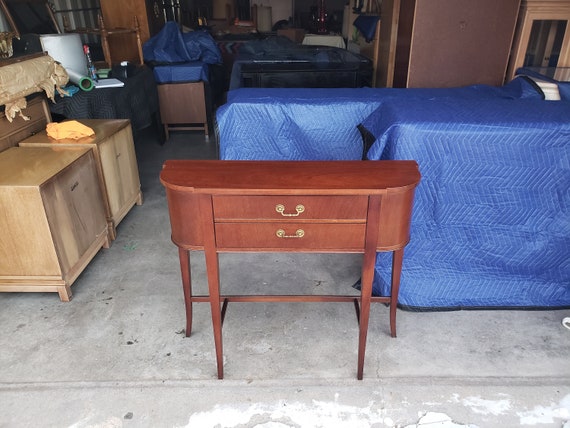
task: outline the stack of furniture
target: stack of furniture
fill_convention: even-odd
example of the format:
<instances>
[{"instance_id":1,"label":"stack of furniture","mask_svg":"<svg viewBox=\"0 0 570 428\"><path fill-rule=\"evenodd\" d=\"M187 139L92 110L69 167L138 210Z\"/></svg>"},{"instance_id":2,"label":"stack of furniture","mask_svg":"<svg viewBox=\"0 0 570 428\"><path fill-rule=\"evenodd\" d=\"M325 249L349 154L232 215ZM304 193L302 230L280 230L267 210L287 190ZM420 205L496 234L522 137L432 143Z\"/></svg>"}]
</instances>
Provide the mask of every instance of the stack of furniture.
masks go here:
<instances>
[{"instance_id":1,"label":"stack of furniture","mask_svg":"<svg viewBox=\"0 0 570 428\"><path fill-rule=\"evenodd\" d=\"M83 120L82 122L94 130L96 135L76 140L55 140L47 136L45 129L51 118L45 97L36 96L29 101L24 113L31 119L26 121L18 116L11 122L0 112L0 228L4 231L0 246L0 291L25 292L57 292L63 302L71 300L71 286L80 274L101 248L107 248L116 236L116 227L134 205L143 203L131 129L129 120Z\"/></svg>"},{"instance_id":2,"label":"stack of furniture","mask_svg":"<svg viewBox=\"0 0 570 428\"><path fill-rule=\"evenodd\" d=\"M26 123L20 119L9 123L4 115L0 116L0 146L6 148L0 155L0 204L2 211L0 226L4 232L0 245L0 291L57 291L62 301L69 301L71 297L71 285L99 250L110 245L104 207L102 203L102 189L98 178L95 158L92 151L84 147L79 147L73 150L57 151L52 148L9 147L18 143L18 139L45 127L50 119L42 99L30 103L26 113L35 119Z\"/></svg>"},{"instance_id":3,"label":"stack of furniture","mask_svg":"<svg viewBox=\"0 0 570 428\"><path fill-rule=\"evenodd\" d=\"M222 88L221 75L222 55L217 45L209 33L199 30L183 33L175 22L167 22L161 31L144 45L144 59L152 66L154 78L157 84L161 120L168 140L170 130L202 130L207 138L209 134L209 120L213 107Z\"/></svg>"}]
</instances>

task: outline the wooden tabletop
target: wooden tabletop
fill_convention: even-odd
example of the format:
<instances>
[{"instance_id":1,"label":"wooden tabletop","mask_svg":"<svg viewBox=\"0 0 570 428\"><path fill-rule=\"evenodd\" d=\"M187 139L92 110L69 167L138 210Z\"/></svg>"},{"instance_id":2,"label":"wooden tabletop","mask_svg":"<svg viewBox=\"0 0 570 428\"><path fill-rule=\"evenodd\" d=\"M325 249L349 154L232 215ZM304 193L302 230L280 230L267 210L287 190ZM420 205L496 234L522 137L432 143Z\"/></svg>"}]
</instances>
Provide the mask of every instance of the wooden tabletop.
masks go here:
<instances>
[{"instance_id":1,"label":"wooden tabletop","mask_svg":"<svg viewBox=\"0 0 570 428\"><path fill-rule=\"evenodd\" d=\"M371 194L384 193L393 189L405 189L416 186L421 178L416 161L227 161L219 160L167 160L164 165L160 177L162 184L171 189L189 191L199 193L232 193L236 192L254 194L282 193L293 194L310 190L316 194Z\"/></svg>"}]
</instances>

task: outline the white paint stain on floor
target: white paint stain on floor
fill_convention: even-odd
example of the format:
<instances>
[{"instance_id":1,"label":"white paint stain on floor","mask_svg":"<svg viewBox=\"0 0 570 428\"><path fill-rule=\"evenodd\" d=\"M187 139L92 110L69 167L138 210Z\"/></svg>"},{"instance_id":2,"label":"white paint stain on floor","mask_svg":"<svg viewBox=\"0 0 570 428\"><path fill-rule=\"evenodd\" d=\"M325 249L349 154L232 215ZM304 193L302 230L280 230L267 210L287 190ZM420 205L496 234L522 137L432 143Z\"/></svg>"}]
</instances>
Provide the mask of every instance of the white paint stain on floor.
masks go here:
<instances>
[{"instance_id":1,"label":"white paint stain on floor","mask_svg":"<svg viewBox=\"0 0 570 428\"><path fill-rule=\"evenodd\" d=\"M559 404L553 403L547 406L539 405L535 406L534 408L524 412L516 412L520 418L521 425L531 425L553 423L561 421L565 421L563 427L570 427L570 394L564 397Z\"/></svg>"},{"instance_id":2,"label":"white paint stain on floor","mask_svg":"<svg viewBox=\"0 0 570 428\"><path fill-rule=\"evenodd\" d=\"M499 394L496 399L486 399L479 396L469 396L462 399L458 394L454 394L450 401L453 403L458 403L465 407L470 408L474 413L486 415L494 415L496 416L508 413L512 407L510 397L506 394Z\"/></svg>"},{"instance_id":3,"label":"white paint stain on floor","mask_svg":"<svg viewBox=\"0 0 570 428\"><path fill-rule=\"evenodd\" d=\"M263 403L235 407L218 405L208 412L201 412L192 415L186 428L197 427L208 427L233 428L243 426L254 428L326 427L345 428L369 428L373 425L385 426L384 416L372 409L372 402L366 407L357 407L345 405L334 402L313 401L311 405L295 402L289 402L282 400L273 404Z\"/></svg>"},{"instance_id":4,"label":"white paint stain on floor","mask_svg":"<svg viewBox=\"0 0 570 428\"><path fill-rule=\"evenodd\" d=\"M387 409L381 409L372 401L365 408L340 404L337 400L329 402L315 400L310 404L282 400L274 403L258 403L247 405L217 405L209 411L192 414L185 428L236 428L240 427L257 428L315 428L319 427L352 428L390 427L395 428L479 428L473 424L464 424L453 420L447 414L433 411L419 412L417 422L406 425L398 425L389 417ZM446 403L454 405L459 404L478 415L497 416L512 414L520 419L520 425L528 426L554 423L570 428L570 394L563 398L560 403L552 403L548 405L538 405L531 409L520 411L513 410L513 399L506 394L499 394L496 399L489 399L478 396L461 397L455 393ZM403 407L411 404L402 403ZM429 403L431 408L436 403Z\"/></svg>"},{"instance_id":5,"label":"white paint stain on floor","mask_svg":"<svg viewBox=\"0 0 570 428\"><path fill-rule=\"evenodd\" d=\"M477 426L469 424L469 425L460 424L455 422L447 415L443 413L429 412L422 416L421 416L416 424L407 425L403 428L471 428L477 428Z\"/></svg>"}]
</instances>

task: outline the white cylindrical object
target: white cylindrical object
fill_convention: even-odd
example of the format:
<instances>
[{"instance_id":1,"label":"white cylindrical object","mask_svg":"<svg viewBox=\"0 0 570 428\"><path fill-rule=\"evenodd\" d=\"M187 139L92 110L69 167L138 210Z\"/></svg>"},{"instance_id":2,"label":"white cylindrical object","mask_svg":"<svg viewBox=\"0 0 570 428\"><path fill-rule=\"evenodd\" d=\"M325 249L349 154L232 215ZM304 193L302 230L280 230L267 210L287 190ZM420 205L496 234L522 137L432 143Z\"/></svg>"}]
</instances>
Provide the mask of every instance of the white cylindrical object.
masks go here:
<instances>
[{"instance_id":1,"label":"white cylindrical object","mask_svg":"<svg viewBox=\"0 0 570 428\"><path fill-rule=\"evenodd\" d=\"M268 6L257 5L257 30L261 32L270 32L272 29L272 8Z\"/></svg>"},{"instance_id":2,"label":"white cylindrical object","mask_svg":"<svg viewBox=\"0 0 570 428\"><path fill-rule=\"evenodd\" d=\"M85 73L80 73L70 69L66 69L70 81L79 87L82 91L91 91L94 87L94 83L92 79L85 75Z\"/></svg>"}]
</instances>

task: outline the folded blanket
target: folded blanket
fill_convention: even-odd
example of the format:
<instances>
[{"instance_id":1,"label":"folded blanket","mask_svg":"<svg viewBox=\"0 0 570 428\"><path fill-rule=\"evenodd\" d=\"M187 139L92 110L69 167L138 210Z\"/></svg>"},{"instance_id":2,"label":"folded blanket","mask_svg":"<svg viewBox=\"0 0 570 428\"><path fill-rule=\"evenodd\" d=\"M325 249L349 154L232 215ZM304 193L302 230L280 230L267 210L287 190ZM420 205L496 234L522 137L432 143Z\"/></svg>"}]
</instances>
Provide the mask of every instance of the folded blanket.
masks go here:
<instances>
[{"instance_id":1,"label":"folded blanket","mask_svg":"<svg viewBox=\"0 0 570 428\"><path fill-rule=\"evenodd\" d=\"M52 138L59 140L64 139L80 139L86 137L93 136L95 132L91 128L86 126L75 120L70 120L72 121L68 121L57 123L56 122L48 123L46 127L47 135Z\"/></svg>"}]
</instances>

